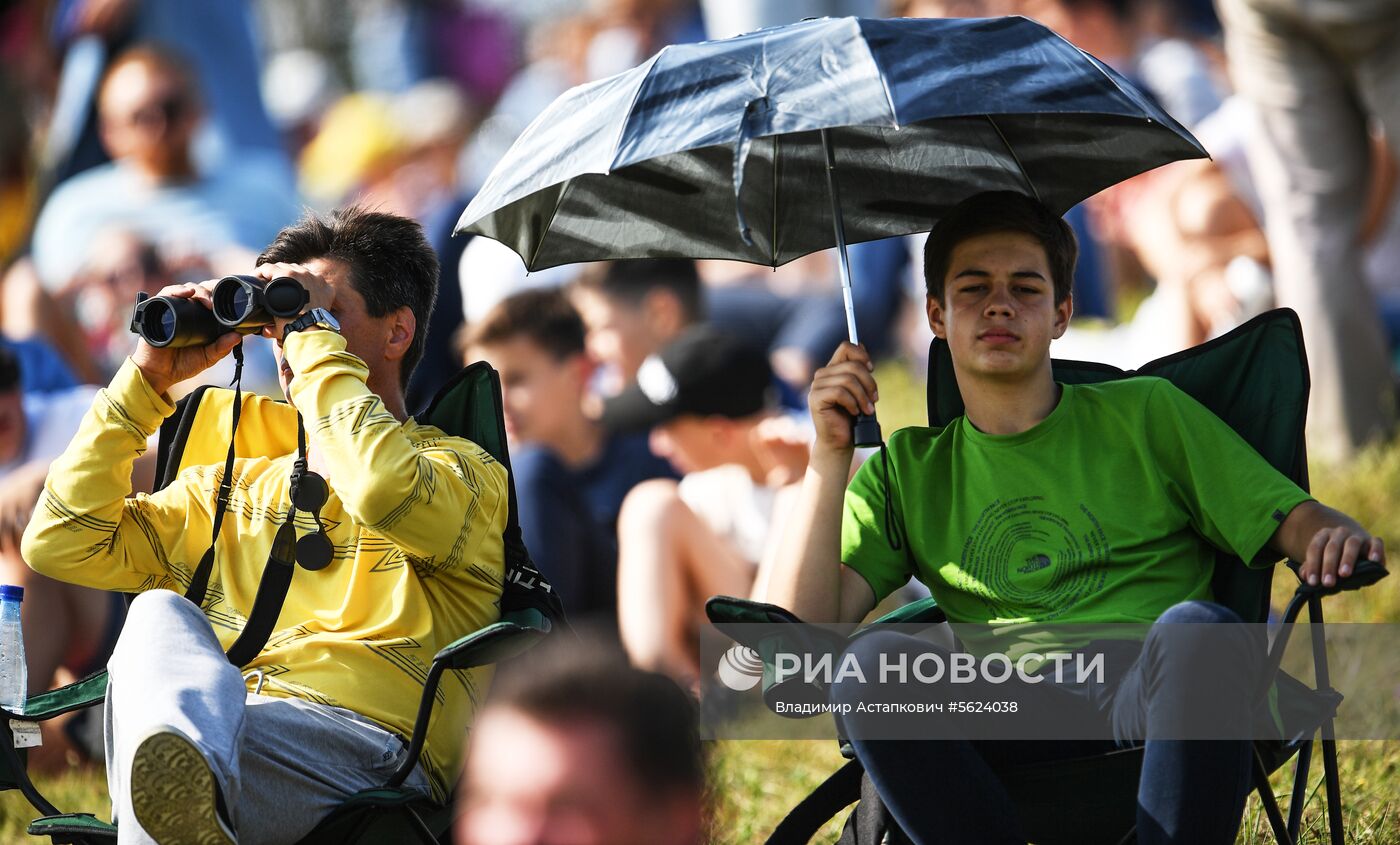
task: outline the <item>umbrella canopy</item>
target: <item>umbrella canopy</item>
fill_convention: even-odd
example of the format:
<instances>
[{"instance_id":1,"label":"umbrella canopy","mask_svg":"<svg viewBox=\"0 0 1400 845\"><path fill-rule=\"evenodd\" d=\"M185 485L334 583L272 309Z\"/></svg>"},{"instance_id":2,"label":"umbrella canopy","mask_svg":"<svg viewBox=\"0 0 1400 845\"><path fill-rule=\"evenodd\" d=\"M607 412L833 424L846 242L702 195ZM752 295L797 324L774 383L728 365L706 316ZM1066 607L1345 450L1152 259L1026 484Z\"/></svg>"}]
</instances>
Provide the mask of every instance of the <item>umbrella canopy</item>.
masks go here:
<instances>
[{"instance_id":1,"label":"umbrella canopy","mask_svg":"<svg viewBox=\"0 0 1400 845\"><path fill-rule=\"evenodd\" d=\"M839 192L846 241L855 242L925 231L953 204L980 190L1010 189L1036 196L1059 214L1111 184L1176 159L1205 157L1205 151L1179 124L1108 67L1033 20L1014 17L987 19L821 19L768 29L720 41L666 47L638 68L567 91L531 124L506 154L459 220L457 231L483 234L511 246L531 271L579 261L656 257L726 258L776 266L837 244L831 187ZM829 186L823 129L834 153L836 186Z\"/></svg>"}]
</instances>

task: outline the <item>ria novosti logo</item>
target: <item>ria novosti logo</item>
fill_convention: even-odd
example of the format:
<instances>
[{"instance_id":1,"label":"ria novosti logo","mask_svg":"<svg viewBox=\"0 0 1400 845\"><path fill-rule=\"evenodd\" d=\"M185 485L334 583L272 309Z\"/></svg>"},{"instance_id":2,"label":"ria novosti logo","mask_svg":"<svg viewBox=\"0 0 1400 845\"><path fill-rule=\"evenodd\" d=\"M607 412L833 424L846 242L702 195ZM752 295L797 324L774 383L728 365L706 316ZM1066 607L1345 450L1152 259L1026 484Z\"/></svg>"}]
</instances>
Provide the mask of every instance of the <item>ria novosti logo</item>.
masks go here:
<instances>
[{"instance_id":1,"label":"ria novosti logo","mask_svg":"<svg viewBox=\"0 0 1400 845\"><path fill-rule=\"evenodd\" d=\"M751 689L761 680L763 673L763 663L759 654L747 646L736 644L728 649L720 658L716 674L717 679L725 686L734 691L742 692Z\"/></svg>"}]
</instances>

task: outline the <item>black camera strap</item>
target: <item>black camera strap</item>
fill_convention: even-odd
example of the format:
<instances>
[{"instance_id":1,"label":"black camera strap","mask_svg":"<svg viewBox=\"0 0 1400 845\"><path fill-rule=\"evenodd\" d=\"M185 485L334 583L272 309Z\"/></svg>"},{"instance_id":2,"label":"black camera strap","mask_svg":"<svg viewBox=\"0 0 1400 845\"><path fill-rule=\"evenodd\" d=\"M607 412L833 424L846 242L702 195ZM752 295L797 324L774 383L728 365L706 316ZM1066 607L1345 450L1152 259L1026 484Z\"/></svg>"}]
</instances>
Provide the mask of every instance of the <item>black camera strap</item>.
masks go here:
<instances>
[{"instance_id":1,"label":"black camera strap","mask_svg":"<svg viewBox=\"0 0 1400 845\"><path fill-rule=\"evenodd\" d=\"M307 469L307 444L303 418L298 411L298 454L291 477L289 510L276 534L245 626L226 653L231 664L241 667L256 658L272 634L289 589L296 564L300 562L306 569L319 570L328 565L333 557L333 547L325 533L319 513L329 494L325 480ZM232 384L234 389L229 446L217 494L210 544L191 578L185 597L197 605L203 605L212 571L222 522L231 500L236 438L241 412L241 380L244 361L242 342L233 348L235 372ZM297 540L294 521L299 507L313 515L318 531Z\"/></svg>"},{"instance_id":2,"label":"black camera strap","mask_svg":"<svg viewBox=\"0 0 1400 845\"><path fill-rule=\"evenodd\" d=\"M217 496L210 544L191 578L185 597L198 606L202 607L215 557L215 551L222 521L230 501L235 457L235 438L241 414L241 380L244 361L242 340L231 350L235 363L235 372L232 383L235 393L233 405L229 445Z\"/></svg>"},{"instance_id":3,"label":"black camera strap","mask_svg":"<svg viewBox=\"0 0 1400 845\"><path fill-rule=\"evenodd\" d=\"M242 667L257 657L273 632L290 586L297 563L310 570L319 570L328 565L333 557L333 547L325 534L319 512L328 495L328 488L322 476L307 470L307 445L303 419L298 411L298 454L291 477L289 510L283 523L278 529L245 626L226 654L231 664ZM295 530L295 520L299 507L312 515L318 530L298 540Z\"/></svg>"}]
</instances>

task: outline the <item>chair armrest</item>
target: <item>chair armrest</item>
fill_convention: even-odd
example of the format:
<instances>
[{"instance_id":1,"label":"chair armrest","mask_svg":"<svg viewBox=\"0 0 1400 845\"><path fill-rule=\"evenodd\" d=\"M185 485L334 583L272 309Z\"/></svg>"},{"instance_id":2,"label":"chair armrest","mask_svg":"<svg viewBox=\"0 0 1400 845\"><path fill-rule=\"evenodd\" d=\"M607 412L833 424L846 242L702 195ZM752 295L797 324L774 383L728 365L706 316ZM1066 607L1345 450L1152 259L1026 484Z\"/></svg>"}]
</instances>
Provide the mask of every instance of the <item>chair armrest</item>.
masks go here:
<instances>
[{"instance_id":1,"label":"chair armrest","mask_svg":"<svg viewBox=\"0 0 1400 845\"><path fill-rule=\"evenodd\" d=\"M1305 599L1315 596L1330 596L1345 591L1350 591L1368 587L1389 575L1388 570L1378 562L1370 560L1361 560L1356 563L1350 576L1338 579L1333 586L1325 586L1319 582L1316 586L1301 582L1294 595ZM1287 564L1296 572L1301 564L1291 560Z\"/></svg>"},{"instance_id":2,"label":"chair armrest","mask_svg":"<svg viewBox=\"0 0 1400 845\"><path fill-rule=\"evenodd\" d=\"M728 596L712 596L705 604L706 613L711 622L716 624L735 623L747 623L754 624L790 622L799 624L803 621L790 611L779 606L747 599Z\"/></svg>"},{"instance_id":3,"label":"chair armrest","mask_svg":"<svg viewBox=\"0 0 1400 845\"><path fill-rule=\"evenodd\" d=\"M552 625L548 617L533 607L508 612L497 622L480 629L457 640L440 650L434 657L433 663L452 669L468 669L500 662L527 650L551 631Z\"/></svg>"},{"instance_id":4,"label":"chair armrest","mask_svg":"<svg viewBox=\"0 0 1400 845\"><path fill-rule=\"evenodd\" d=\"M2 711L8 718L15 718L27 721L44 721L62 714L101 703L105 697L108 675L105 669L76 682L48 691L31 696L26 701L24 714L20 715Z\"/></svg>"},{"instance_id":5,"label":"chair armrest","mask_svg":"<svg viewBox=\"0 0 1400 845\"><path fill-rule=\"evenodd\" d=\"M447 669L469 669L502 661L526 651L551 631L553 623L541 612L532 607L506 612L500 620L467 635L442 648L435 656L426 678L413 731L405 758L385 785L391 789L401 786L418 761L424 744L441 676Z\"/></svg>"},{"instance_id":6,"label":"chair armrest","mask_svg":"<svg viewBox=\"0 0 1400 845\"><path fill-rule=\"evenodd\" d=\"M928 623L935 624L947 621L946 613L938 606L932 597L928 597L900 607L873 620L870 624L905 624Z\"/></svg>"}]
</instances>

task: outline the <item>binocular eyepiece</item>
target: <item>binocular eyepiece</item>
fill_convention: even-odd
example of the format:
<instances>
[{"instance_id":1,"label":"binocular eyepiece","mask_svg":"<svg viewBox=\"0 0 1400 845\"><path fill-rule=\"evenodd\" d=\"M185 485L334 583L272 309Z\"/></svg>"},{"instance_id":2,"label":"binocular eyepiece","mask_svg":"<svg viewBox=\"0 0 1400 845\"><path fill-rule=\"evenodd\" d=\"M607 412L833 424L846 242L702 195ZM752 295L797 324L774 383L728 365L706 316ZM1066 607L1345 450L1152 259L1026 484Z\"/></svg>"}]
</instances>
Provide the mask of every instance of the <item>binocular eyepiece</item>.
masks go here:
<instances>
[{"instance_id":1,"label":"binocular eyepiece","mask_svg":"<svg viewBox=\"0 0 1400 845\"><path fill-rule=\"evenodd\" d=\"M245 335L256 333L279 318L290 318L299 314L309 302L309 294L296 279L279 277L265 283L254 276L233 275L221 278L212 291L212 310L194 300L166 296L152 297L143 293L138 294L130 329L154 347L181 347L207 345L232 330Z\"/></svg>"}]
</instances>

